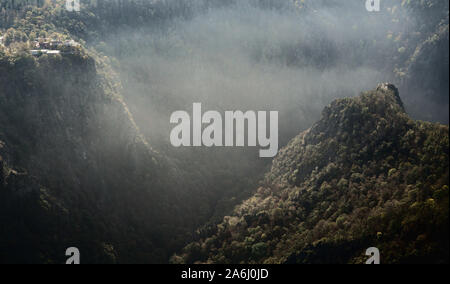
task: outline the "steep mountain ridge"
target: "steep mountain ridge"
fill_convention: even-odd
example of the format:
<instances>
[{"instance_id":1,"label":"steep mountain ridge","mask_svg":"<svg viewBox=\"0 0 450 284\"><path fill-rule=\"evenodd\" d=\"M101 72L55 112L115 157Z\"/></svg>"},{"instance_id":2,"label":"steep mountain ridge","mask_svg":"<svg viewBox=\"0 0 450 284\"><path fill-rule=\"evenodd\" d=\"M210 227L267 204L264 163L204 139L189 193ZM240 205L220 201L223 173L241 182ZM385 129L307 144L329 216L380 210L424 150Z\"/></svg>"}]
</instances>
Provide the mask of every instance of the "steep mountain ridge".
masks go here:
<instances>
[{"instance_id":1,"label":"steep mountain ridge","mask_svg":"<svg viewBox=\"0 0 450 284\"><path fill-rule=\"evenodd\" d=\"M364 263L366 249L374 246L380 249L384 263L423 262L448 262L448 221L449 147L448 126L411 120L405 112L396 88L389 84L380 84L376 90L363 93L360 97L335 101L323 111L322 119L311 128L295 138L282 150L274 161L272 169L255 195L236 208L233 215L226 217L218 226L205 228L197 241L187 246L180 256L173 256L172 262L252 263Z\"/></svg>"},{"instance_id":2,"label":"steep mountain ridge","mask_svg":"<svg viewBox=\"0 0 450 284\"><path fill-rule=\"evenodd\" d=\"M177 98L169 99L166 92L155 92L151 70L159 72L157 65L149 64L144 60L155 37L150 31L169 33L179 20L192 18L223 5L234 5L237 1L199 1L201 9L192 1L94 1L98 7L84 7L79 14L65 11L64 0L57 0L58 5L46 5L42 8L26 5L14 10L2 5L0 13L0 36L4 36L4 45L0 44L0 200L0 262L65 262L65 248L72 245L81 248L83 262L166 262L172 253L191 240L194 230L214 218L222 218L236 204L251 195L264 166L249 160L247 151L220 154L220 150L188 153L177 152L169 157L155 152L150 146L156 137L151 130L159 128L145 119L152 108L164 107L163 115L152 114L164 121L167 104L177 102ZM397 96L391 96L391 86L380 86L378 101L369 96L366 102L338 101L328 119L297 138L280 155L258 194L247 203L258 202L263 207L244 214L245 224L239 215L226 218L224 235L216 236L217 226L208 226L200 232L200 237L208 241L190 245L184 259L177 258L173 261L249 262L362 262L355 254L380 240L383 256L389 262L448 261L448 245L441 240L449 234L438 222L449 219L445 204L448 181L448 145L441 128L432 124L413 122L406 118ZM369 17L375 22L384 21L395 23L376 38L363 41L357 36L342 46L326 41L289 43L279 51L257 44L266 56L292 64L292 69L306 63L324 68L334 62L332 54L341 50L352 67L369 54L375 66L387 74L396 73L409 111L418 104L415 116L443 121L438 114L448 114L448 22L448 0L402 1L384 1L384 17ZM39 37L76 40L83 46L81 54L35 58L29 55L32 42ZM156 101L138 100L141 112L133 108L132 96L125 98L150 143L143 138L120 94L135 93L134 84L140 80L143 93L158 97ZM423 91L433 106L441 103L444 110L435 113L422 102L407 99ZM340 1L307 1L296 2L314 4L313 10L341 5ZM350 191L353 195L331 196L328 191L321 192L322 185L326 189L339 187ZM269 10L281 4L280 0L262 1L252 3ZM361 29L358 17L350 19L347 31ZM108 64L127 75L122 78L109 78L113 73ZM119 84L129 79L127 92L117 91ZM354 223L352 219L372 217L367 224ZM241 240L244 226L250 227L247 239ZM358 0L353 3L366 15L365 7ZM287 192L298 192L306 197L299 200ZM299 130L293 130L283 141L291 139ZM405 22L413 23L405 32L401 28ZM318 215L309 221L312 206ZM326 197L319 209L317 196ZM298 16L306 15L312 10L306 7ZM383 188L381 198L373 187ZM286 204L302 208L289 211ZM407 141L393 139L400 136L410 137ZM384 183L400 189L387 190ZM177 85L170 79L168 90ZM303 91L292 88L299 98ZM336 239L328 239L337 228ZM335 182L334 174L344 176ZM129 54L136 56L136 61L129 60ZM442 252L435 251L442 242ZM255 218L262 224L258 230ZM369 179L367 186L360 178Z\"/></svg>"},{"instance_id":3,"label":"steep mountain ridge","mask_svg":"<svg viewBox=\"0 0 450 284\"><path fill-rule=\"evenodd\" d=\"M167 260L167 253L179 244L179 240L166 241L169 235L179 235L182 239L188 229L199 225L180 213L195 211L190 204L184 205L176 199L185 196L188 186L184 185L185 191L175 191L180 186L175 172L177 167L170 167L168 161L153 150L142 136L111 78L107 77L101 62L83 51L79 54L35 58L23 53L2 57L0 65L0 130L2 173L0 188L2 196L2 221L0 238L1 252L0 262L64 262L65 250L71 244L83 251L84 262L163 262ZM166 210L173 214L160 214Z\"/></svg>"}]
</instances>

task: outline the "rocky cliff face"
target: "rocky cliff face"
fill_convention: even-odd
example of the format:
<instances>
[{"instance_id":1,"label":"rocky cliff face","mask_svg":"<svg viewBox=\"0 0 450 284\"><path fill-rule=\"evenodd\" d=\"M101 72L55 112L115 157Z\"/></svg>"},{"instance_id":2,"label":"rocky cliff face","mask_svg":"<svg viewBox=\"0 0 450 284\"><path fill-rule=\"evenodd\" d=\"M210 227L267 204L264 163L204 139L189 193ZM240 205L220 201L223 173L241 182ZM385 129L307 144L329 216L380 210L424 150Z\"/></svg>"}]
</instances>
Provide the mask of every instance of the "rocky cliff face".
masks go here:
<instances>
[{"instance_id":1,"label":"rocky cliff face","mask_svg":"<svg viewBox=\"0 0 450 284\"><path fill-rule=\"evenodd\" d=\"M449 147L448 126L411 120L405 112L397 89L391 84L381 84L376 90L364 93L360 97L335 101L323 111L322 118L313 127L296 137L280 152L261 187L256 194L235 209L234 215L226 217L217 227L205 229L198 241L187 246L182 255L173 257L173 262L252 263L363 263L365 250L374 246L380 249L384 263L421 262L448 262L448 161Z\"/></svg>"}]
</instances>

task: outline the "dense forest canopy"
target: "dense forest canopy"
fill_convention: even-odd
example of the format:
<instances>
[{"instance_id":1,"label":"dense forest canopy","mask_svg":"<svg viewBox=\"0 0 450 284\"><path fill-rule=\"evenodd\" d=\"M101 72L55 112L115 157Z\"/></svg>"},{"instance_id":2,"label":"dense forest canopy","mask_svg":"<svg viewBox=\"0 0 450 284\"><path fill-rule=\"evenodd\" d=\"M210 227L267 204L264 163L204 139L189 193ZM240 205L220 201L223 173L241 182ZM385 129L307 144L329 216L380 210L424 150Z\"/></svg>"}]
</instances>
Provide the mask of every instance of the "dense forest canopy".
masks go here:
<instances>
[{"instance_id":1,"label":"dense forest canopy","mask_svg":"<svg viewBox=\"0 0 450 284\"><path fill-rule=\"evenodd\" d=\"M83 1L80 13L72 13L65 10L65 1L46 1L45 8L15 4L16 9L8 9L6 3L1 10L1 25L5 43L29 41L38 37L63 38L71 37L86 43L107 55L118 59L120 63L129 62L120 68L129 73L128 66L141 76L154 75L141 67L135 68L136 60L146 60L150 64L156 64L165 57L178 57L178 61L168 62L193 69L197 63L212 66L214 62L192 58L196 53L200 56L211 53L215 57L219 53L230 59L242 56L251 63L258 63L263 66L275 64L280 68L287 67L310 71L307 66L323 75L323 70L350 68L357 70L360 77L374 78L358 88L355 94L363 87L368 88L383 79L397 82L401 90L407 90L408 96L403 99L415 117L444 122L448 122L446 110L448 85L445 79L448 72L445 64L448 60L431 61L437 56L426 56L428 46L433 45L440 56L444 56L448 48L445 44L448 33L448 1L407 1L387 0L382 2L384 12L374 15L368 14L359 0L346 1L345 5L338 1L231 1L194 0L190 1L98 1ZM421 78L422 85L413 84L416 70L425 64L436 67L437 72ZM328 102L328 98L315 108L317 113ZM183 94L177 94L179 100L187 96L187 91L182 89ZM209 20L214 19L214 24L209 26L209 31L204 28ZM138 75L133 74L129 80L137 80ZM289 131L289 137L295 135L296 130ZM222 46L211 46L215 41ZM195 62L185 62L189 57ZM334 79L344 81L345 77ZM326 76L323 80L332 80ZM293 95L285 99L290 101ZM238 29L240 33L232 33ZM139 86L139 82L131 82Z\"/></svg>"},{"instance_id":2,"label":"dense forest canopy","mask_svg":"<svg viewBox=\"0 0 450 284\"><path fill-rule=\"evenodd\" d=\"M67 11L64 0L0 0L0 219L0 262L62 262L68 243L88 252L85 262L218 262L361 262L361 255L348 248L361 248L376 241L380 248L395 251L385 259L391 262L448 262L448 244L441 253L437 249L449 235L441 226L448 221L448 128L434 122L448 124L449 76L449 2L440 0L382 0L382 11L369 14L362 0L153 0L109 0L81 1L80 12ZM192 108L192 102L202 102L207 109L275 110L280 112L280 156L273 161L257 158L257 149L172 148L168 141L170 128L169 115L176 110ZM395 99L381 90L358 95L384 81L393 82L399 89ZM335 124L332 115L339 117L341 124ZM330 250L335 258L325 257ZM359 140L366 136L376 139Z\"/></svg>"},{"instance_id":3,"label":"dense forest canopy","mask_svg":"<svg viewBox=\"0 0 450 284\"><path fill-rule=\"evenodd\" d=\"M407 117L396 89L388 89L381 85L376 90L364 93L356 98L335 101L323 111L321 120L292 140L274 161L272 169L255 195L240 205L216 227L206 227L199 235L199 241L189 244L180 256L176 255L171 259L175 263L302 263L365 263L365 248L374 246L383 251L383 263L448 263L448 220L449 198L448 192L449 170L448 126L413 121Z\"/></svg>"}]
</instances>

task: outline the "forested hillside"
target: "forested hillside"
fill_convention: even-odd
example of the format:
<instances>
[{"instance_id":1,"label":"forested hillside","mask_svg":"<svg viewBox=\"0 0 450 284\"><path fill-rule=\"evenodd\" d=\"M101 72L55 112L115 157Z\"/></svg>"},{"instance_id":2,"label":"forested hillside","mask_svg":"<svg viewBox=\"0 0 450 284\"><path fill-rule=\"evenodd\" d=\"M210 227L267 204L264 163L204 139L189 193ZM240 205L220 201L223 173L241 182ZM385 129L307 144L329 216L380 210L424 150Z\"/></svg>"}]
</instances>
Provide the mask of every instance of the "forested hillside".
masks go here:
<instances>
[{"instance_id":1,"label":"forested hillside","mask_svg":"<svg viewBox=\"0 0 450 284\"><path fill-rule=\"evenodd\" d=\"M448 127L431 122L448 123L449 29L448 0L384 0L381 13L369 14L359 0L188 0L110 0L82 1L81 12L66 11L65 0L20 1L0 0L0 263L64 263L66 247L75 246L81 250L83 263L167 263L173 254L172 262L265 262L270 263L363 262L363 249L378 245L386 262L448 262L448 230L441 225L448 221ZM280 112L280 146L286 146L275 160L259 159L255 148L173 148L168 141L170 113L182 109L189 110L194 102L203 102L207 109L275 110ZM351 98L383 81L393 82L399 87L402 98L393 90L378 89L356 98ZM324 106L339 98L322 113Z\"/></svg>"},{"instance_id":2,"label":"forested hillside","mask_svg":"<svg viewBox=\"0 0 450 284\"><path fill-rule=\"evenodd\" d=\"M448 226L449 194L449 130L447 126L411 120L404 111L397 89L393 85L383 84L374 91L363 93L359 98L336 100L323 111L322 118L310 129L297 136L280 153L256 194L236 208L233 215L225 217L223 222L215 227L205 228L200 234L201 239L187 246L182 255L173 257L172 262L241 263L365 263L365 250L370 247L379 247L384 263L449 263L449 230Z\"/></svg>"},{"instance_id":3,"label":"forested hillside","mask_svg":"<svg viewBox=\"0 0 450 284\"><path fill-rule=\"evenodd\" d=\"M89 253L84 254L85 262L152 261L165 259L162 243L155 245L160 235L152 231L167 222L162 215L156 213L166 204L162 200L170 195L171 184L166 180L166 171L160 160L139 133L125 105L108 80L100 74L93 59L87 55L67 55L55 57L43 56L37 59L25 54L2 57L0 64L0 114L3 174L1 187L2 199L1 262L61 262L68 244L76 244ZM134 227L137 222L139 228L133 233ZM146 216L154 216L151 220Z\"/></svg>"},{"instance_id":4,"label":"forested hillside","mask_svg":"<svg viewBox=\"0 0 450 284\"><path fill-rule=\"evenodd\" d=\"M70 246L77 246L83 254L83 263L164 263L178 249L191 239L193 231L207 222L218 212L227 211L229 197L220 205L220 189L210 190L211 179L184 161L173 159L157 152L139 130L121 93L123 89L120 79L111 67L111 59L90 48L83 40L57 25L51 24L51 18L65 12L61 7L50 6L42 8L27 6L5 14L12 27L2 33L4 43L0 47L0 158L2 169L0 188L1 194L0 263L63 263L66 258L65 249ZM56 55L44 54L34 57L30 52L38 37L62 41L76 39L82 45ZM254 186L244 181L233 190L243 195ZM228 179L222 179L223 188L230 183Z\"/></svg>"}]
</instances>

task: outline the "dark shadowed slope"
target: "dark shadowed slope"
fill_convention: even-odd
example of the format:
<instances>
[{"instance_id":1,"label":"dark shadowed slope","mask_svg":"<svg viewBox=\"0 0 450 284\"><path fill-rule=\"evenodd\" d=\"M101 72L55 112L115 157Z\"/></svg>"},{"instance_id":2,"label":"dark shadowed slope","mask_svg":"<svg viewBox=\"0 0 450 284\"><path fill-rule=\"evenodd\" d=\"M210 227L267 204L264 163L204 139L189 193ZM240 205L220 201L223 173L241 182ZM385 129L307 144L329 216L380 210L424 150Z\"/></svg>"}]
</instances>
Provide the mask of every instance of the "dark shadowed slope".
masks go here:
<instances>
[{"instance_id":1,"label":"dark shadowed slope","mask_svg":"<svg viewBox=\"0 0 450 284\"><path fill-rule=\"evenodd\" d=\"M186 240L191 229L201 225L192 216L200 216L199 202L189 200L189 196L201 195L178 177L176 166L169 165L169 161L151 149L138 130L125 104L118 93L111 72L105 72L103 64L81 50L80 53L36 58L24 53L3 56L0 60L0 154L1 167L0 186L0 262L64 262L66 247L77 246L83 253L83 263L126 262L167 262L172 251Z\"/></svg>"}]
</instances>

